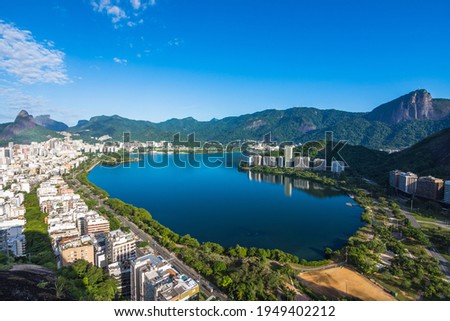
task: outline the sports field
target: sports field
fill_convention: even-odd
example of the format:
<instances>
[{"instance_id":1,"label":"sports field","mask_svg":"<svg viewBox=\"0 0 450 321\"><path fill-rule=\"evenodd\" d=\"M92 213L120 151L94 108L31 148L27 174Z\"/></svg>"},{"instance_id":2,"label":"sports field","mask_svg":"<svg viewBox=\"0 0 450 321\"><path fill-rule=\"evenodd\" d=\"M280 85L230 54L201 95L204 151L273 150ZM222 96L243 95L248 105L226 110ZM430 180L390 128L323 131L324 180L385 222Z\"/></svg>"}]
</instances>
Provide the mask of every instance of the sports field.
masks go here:
<instances>
[{"instance_id":1,"label":"sports field","mask_svg":"<svg viewBox=\"0 0 450 321\"><path fill-rule=\"evenodd\" d=\"M335 298L336 299L351 296L364 301L391 301L396 299L363 276L345 267L338 267L325 270L300 273L299 276L302 282L316 293L327 297L331 299Z\"/></svg>"}]
</instances>

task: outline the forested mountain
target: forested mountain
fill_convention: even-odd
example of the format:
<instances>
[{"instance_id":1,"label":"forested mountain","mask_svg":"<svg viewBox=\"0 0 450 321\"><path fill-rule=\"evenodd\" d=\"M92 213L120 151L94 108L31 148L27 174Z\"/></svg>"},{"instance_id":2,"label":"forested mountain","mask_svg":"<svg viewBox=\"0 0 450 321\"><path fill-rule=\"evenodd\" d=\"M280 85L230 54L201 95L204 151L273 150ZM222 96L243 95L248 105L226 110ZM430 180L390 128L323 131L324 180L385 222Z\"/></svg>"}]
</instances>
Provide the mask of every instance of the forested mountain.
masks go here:
<instances>
[{"instance_id":1,"label":"forested mountain","mask_svg":"<svg viewBox=\"0 0 450 321\"><path fill-rule=\"evenodd\" d=\"M390 154L383 152L369 149L365 147L348 145L344 146L340 154L349 166L350 173L373 179L380 183L386 183L388 179L388 173L390 170L397 169L405 171L411 171L421 176L431 175L437 177L450 180L450 128L447 128L422 140L410 147L399 152Z\"/></svg>"},{"instance_id":2,"label":"forested mountain","mask_svg":"<svg viewBox=\"0 0 450 321\"><path fill-rule=\"evenodd\" d=\"M63 123L50 121L48 116L41 117L36 123L46 125L45 127L67 130L86 140L90 140L106 135L111 136L113 140L121 140L124 132L131 132L131 140L148 141L171 140L174 134L180 133L184 139L188 134L195 133L197 139L201 141L218 141L224 143L236 140L261 140L265 134L271 132L273 140L280 142L286 141L305 142L324 138L325 131L333 131L335 139L346 140L353 145L360 145L373 149L400 149L405 148L432 134L450 126L450 99L433 99L426 90L417 90L377 107L373 111L366 113L347 112L331 109L325 110L309 107L297 107L284 110L266 110L250 114L207 121L198 121L193 118L173 119L158 123L147 121L126 119L117 115L111 116L99 116L93 117L89 120L80 120L76 126L66 129ZM2 132L0 126L0 139L15 137L6 127ZM143 115L143 118L151 118L151 115Z\"/></svg>"},{"instance_id":3,"label":"forested mountain","mask_svg":"<svg viewBox=\"0 0 450 321\"><path fill-rule=\"evenodd\" d=\"M80 134L83 138L94 137L99 137L106 134L117 140L122 139L123 132L131 132L132 139L144 141L149 140L170 140L175 133L181 133L184 138L187 134L195 133L197 139L204 141L209 140L219 141L224 143L236 140L250 139L261 140L266 133L271 133L273 139L279 142L284 141L304 142L324 138L324 131L333 131L336 139L348 140L351 145L361 145L374 149L390 149L405 148L434 133L450 126L450 100L444 99L432 99L430 94L425 90L417 90L378 107L368 113L357 113L334 110L335 109L324 110L306 107L298 107L285 110L267 110L250 114L209 121L198 121L192 118L174 119L159 123L154 123L147 121L136 121L116 116L104 116L94 117L70 129L74 133Z\"/></svg>"}]
</instances>

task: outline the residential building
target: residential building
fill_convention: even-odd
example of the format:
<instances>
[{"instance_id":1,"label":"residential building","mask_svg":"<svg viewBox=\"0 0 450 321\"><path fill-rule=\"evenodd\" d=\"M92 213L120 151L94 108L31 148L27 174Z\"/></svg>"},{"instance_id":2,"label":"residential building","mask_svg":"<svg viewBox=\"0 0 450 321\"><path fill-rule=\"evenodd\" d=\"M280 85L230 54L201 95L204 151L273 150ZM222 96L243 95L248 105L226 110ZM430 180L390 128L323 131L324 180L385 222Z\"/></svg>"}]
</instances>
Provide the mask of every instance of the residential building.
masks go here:
<instances>
[{"instance_id":1,"label":"residential building","mask_svg":"<svg viewBox=\"0 0 450 321\"><path fill-rule=\"evenodd\" d=\"M331 172L339 174L345 171L345 163L343 161L339 161L333 160L331 164Z\"/></svg>"},{"instance_id":2,"label":"residential building","mask_svg":"<svg viewBox=\"0 0 450 321\"><path fill-rule=\"evenodd\" d=\"M130 266L131 288L131 301L144 301L148 295L146 294L145 283L145 273L157 270L165 266L168 266L168 263L160 257L156 256L152 254L148 254L132 261Z\"/></svg>"},{"instance_id":3,"label":"residential building","mask_svg":"<svg viewBox=\"0 0 450 321\"><path fill-rule=\"evenodd\" d=\"M91 241L90 237L83 236L85 237L78 237L62 239L59 242L58 251L60 255L60 262L61 266L68 266L73 264L79 260L83 260L87 261L92 264L94 264L94 248Z\"/></svg>"},{"instance_id":4,"label":"residential building","mask_svg":"<svg viewBox=\"0 0 450 321\"><path fill-rule=\"evenodd\" d=\"M424 177L419 177L417 181L416 195L427 199L434 200L442 200L444 197L444 180L440 179L430 176Z\"/></svg>"},{"instance_id":5,"label":"residential building","mask_svg":"<svg viewBox=\"0 0 450 321\"><path fill-rule=\"evenodd\" d=\"M262 158L262 162L263 166L267 166L276 167L277 165L277 160L275 156L265 156Z\"/></svg>"},{"instance_id":6,"label":"residential building","mask_svg":"<svg viewBox=\"0 0 450 321\"><path fill-rule=\"evenodd\" d=\"M104 268L108 266L107 256L106 251L106 238L104 234L96 234L92 236L91 237L93 242L94 250L94 262L95 266L102 268Z\"/></svg>"},{"instance_id":7,"label":"residential building","mask_svg":"<svg viewBox=\"0 0 450 321\"><path fill-rule=\"evenodd\" d=\"M311 166L309 166L310 162L310 157L298 156L294 158L294 168L299 169L307 169Z\"/></svg>"},{"instance_id":8,"label":"residential building","mask_svg":"<svg viewBox=\"0 0 450 321\"><path fill-rule=\"evenodd\" d=\"M249 166L261 166L262 164L262 157L259 155L251 155L253 156L249 156L249 160L248 162Z\"/></svg>"},{"instance_id":9,"label":"residential building","mask_svg":"<svg viewBox=\"0 0 450 321\"><path fill-rule=\"evenodd\" d=\"M9 239L8 242L8 246L10 250L15 257L21 257L26 256L26 239L25 235L21 234L16 236Z\"/></svg>"},{"instance_id":10,"label":"residential building","mask_svg":"<svg viewBox=\"0 0 450 321\"><path fill-rule=\"evenodd\" d=\"M21 219L11 219L11 220L0 221L0 251L10 251L14 256L18 257L25 256L26 244L26 240L23 234L25 220Z\"/></svg>"},{"instance_id":11,"label":"residential building","mask_svg":"<svg viewBox=\"0 0 450 321\"><path fill-rule=\"evenodd\" d=\"M277 158L277 167L284 167L284 157L280 156Z\"/></svg>"},{"instance_id":12,"label":"residential building","mask_svg":"<svg viewBox=\"0 0 450 321\"><path fill-rule=\"evenodd\" d=\"M314 159L313 166L313 170L320 171L326 171L326 160L324 159Z\"/></svg>"},{"instance_id":13,"label":"residential building","mask_svg":"<svg viewBox=\"0 0 450 321\"><path fill-rule=\"evenodd\" d=\"M116 230L108 233L107 235L106 242L107 258L109 263L120 262L124 262L136 258L136 241L131 233L125 233L120 230Z\"/></svg>"},{"instance_id":14,"label":"residential building","mask_svg":"<svg viewBox=\"0 0 450 321\"><path fill-rule=\"evenodd\" d=\"M99 233L107 233L111 230L110 229L109 221L105 218L101 216L97 215L98 216L89 216L84 219L85 229L85 234L91 235Z\"/></svg>"},{"instance_id":15,"label":"residential building","mask_svg":"<svg viewBox=\"0 0 450 321\"><path fill-rule=\"evenodd\" d=\"M199 287L198 283L184 275L180 274L166 261L161 257L150 254L137 259L131 263L130 271L131 285L131 299L137 301L180 301L187 300L199 293Z\"/></svg>"},{"instance_id":16,"label":"residential building","mask_svg":"<svg viewBox=\"0 0 450 321\"><path fill-rule=\"evenodd\" d=\"M254 157L253 155L254 161L254 166L261 166L262 164L262 157L259 155L255 155Z\"/></svg>"},{"instance_id":17,"label":"residential building","mask_svg":"<svg viewBox=\"0 0 450 321\"><path fill-rule=\"evenodd\" d=\"M130 275L130 262L115 262L108 265L108 270L109 276L113 278L117 281L118 287L119 292L122 299L129 300L131 296Z\"/></svg>"},{"instance_id":18,"label":"residential building","mask_svg":"<svg viewBox=\"0 0 450 321\"><path fill-rule=\"evenodd\" d=\"M415 194L417 186L417 183L418 177L416 174L409 172L406 173L402 172L399 177L399 189L404 192L408 194Z\"/></svg>"},{"instance_id":19,"label":"residential building","mask_svg":"<svg viewBox=\"0 0 450 321\"><path fill-rule=\"evenodd\" d=\"M389 172L389 182L390 186L394 187L395 188L399 188L399 178L402 172L399 170L393 170Z\"/></svg>"},{"instance_id":20,"label":"residential building","mask_svg":"<svg viewBox=\"0 0 450 321\"><path fill-rule=\"evenodd\" d=\"M293 166L294 154L294 146L290 145L284 147L284 151L285 167L291 167Z\"/></svg>"}]
</instances>

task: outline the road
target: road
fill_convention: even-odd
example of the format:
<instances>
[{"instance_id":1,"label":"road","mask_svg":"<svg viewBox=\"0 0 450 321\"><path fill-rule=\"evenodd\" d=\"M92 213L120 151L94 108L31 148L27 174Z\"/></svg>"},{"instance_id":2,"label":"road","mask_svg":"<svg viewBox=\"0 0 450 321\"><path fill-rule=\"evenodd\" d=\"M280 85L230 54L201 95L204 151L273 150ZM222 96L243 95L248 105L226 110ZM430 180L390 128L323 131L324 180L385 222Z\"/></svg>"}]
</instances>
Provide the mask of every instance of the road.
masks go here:
<instances>
[{"instance_id":1,"label":"road","mask_svg":"<svg viewBox=\"0 0 450 321\"><path fill-rule=\"evenodd\" d=\"M129 227L132 232L140 239L149 243L154 252L162 256L165 260L170 262L175 269L197 281L200 285L202 292L207 294L209 296L212 292L207 288L210 287L214 290L213 295L217 298L222 301L228 300L227 296L218 289L215 285L211 283L190 267L188 266L165 248L160 245L148 234L143 231L132 222L117 213L89 190L82 185L76 178L77 173L74 173L71 181L77 188L82 188L89 193L91 198L97 201L99 205L115 215L121 222L125 226ZM138 250L138 254L141 256L145 254L142 250Z\"/></svg>"},{"instance_id":2,"label":"road","mask_svg":"<svg viewBox=\"0 0 450 321\"><path fill-rule=\"evenodd\" d=\"M419 229L422 227L420 225L414 217L413 215L409 214L410 213L402 209L402 211L406 218L410 221L412 226Z\"/></svg>"},{"instance_id":3,"label":"road","mask_svg":"<svg viewBox=\"0 0 450 321\"><path fill-rule=\"evenodd\" d=\"M422 223L427 224L434 225L441 228L446 229L450 229L450 225L448 223L440 221L432 222L434 221L427 221L417 220L418 223Z\"/></svg>"},{"instance_id":4,"label":"road","mask_svg":"<svg viewBox=\"0 0 450 321\"><path fill-rule=\"evenodd\" d=\"M29 272L37 274L52 275L57 274L53 271L42 266L37 265L33 264L16 264L9 270L12 271L22 271Z\"/></svg>"},{"instance_id":5,"label":"road","mask_svg":"<svg viewBox=\"0 0 450 321\"><path fill-rule=\"evenodd\" d=\"M439 265L441 270L445 275L447 280L450 282L450 271L449 266L450 268L450 263L438 252L437 252L435 248L431 247L426 249L429 254L439 261Z\"/></svg>"}]
</instances>

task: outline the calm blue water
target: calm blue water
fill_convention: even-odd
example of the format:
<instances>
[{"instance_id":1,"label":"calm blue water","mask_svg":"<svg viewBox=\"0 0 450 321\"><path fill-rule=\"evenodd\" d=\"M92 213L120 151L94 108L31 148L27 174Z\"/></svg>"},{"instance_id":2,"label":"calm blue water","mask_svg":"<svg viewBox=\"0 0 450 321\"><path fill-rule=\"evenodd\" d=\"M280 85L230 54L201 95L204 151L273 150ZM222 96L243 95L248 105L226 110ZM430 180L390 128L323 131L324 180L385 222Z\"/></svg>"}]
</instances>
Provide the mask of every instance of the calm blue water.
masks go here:
<instances>
[{"instance_id":1,"label":"calm blue water","mask_svg":"<svg viewBox=\"0 0 450 321\"><path fill-rule=\"evenodd\" d=\"M159 222L181 235L190 234L201 242L210 241L218 243L226 247L238 244L245 247L277 248L310 260L323 259L323 250L327 247L337 249L343 246L348 238L361 226L360 216L362 211L361 207L349 207L344 204L354 201L341 192L302 180L244 172L240 172L235 168L208 168L203 165L199 168L179 168L173 164L173 155L149 155L159 161L168 159L169 167L157 168L147 166L140 168L138 163L132 163L129 168L119 167L114 168L98 166L88 175L91 181L108 192L111 196L140 207L146 208ZM201 161L201 155L195 156ZM185 160L188 155L181 155Z\"/></svg>"}]
</instances>

